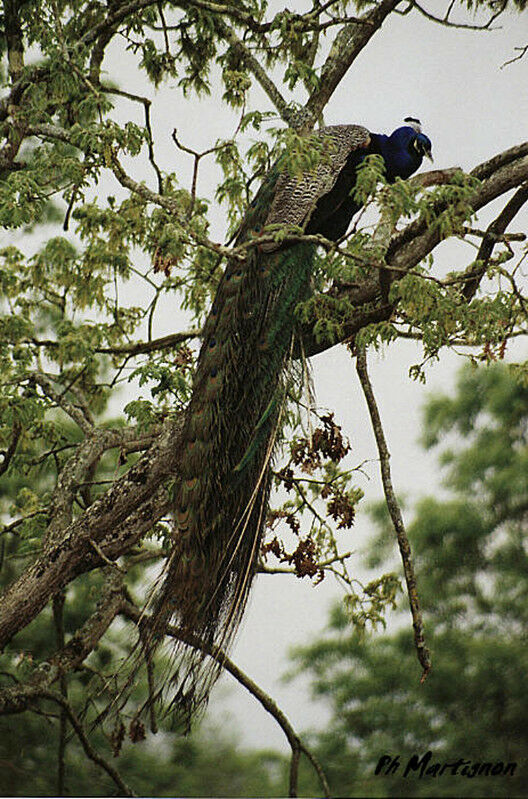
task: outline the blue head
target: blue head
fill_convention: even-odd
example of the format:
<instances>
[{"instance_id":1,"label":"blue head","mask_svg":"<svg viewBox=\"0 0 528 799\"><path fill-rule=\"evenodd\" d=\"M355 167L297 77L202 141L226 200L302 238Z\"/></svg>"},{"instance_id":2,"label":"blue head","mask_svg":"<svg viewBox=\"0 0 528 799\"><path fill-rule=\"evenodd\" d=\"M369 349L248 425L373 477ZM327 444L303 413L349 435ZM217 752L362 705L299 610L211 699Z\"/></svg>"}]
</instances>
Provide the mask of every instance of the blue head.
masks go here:
<instances>
[{"instance_id":1,"label":"blue head","mask_svg":"<svg viewBox=\"0 0 528 799\"><path fill-rule=\"evenodd\" d=\"M380 141L380 151L385 161L387 181L392 182L398 177L405 179L414 173L421 165L424 156L432 160L432 145L430 139L422 133L419 120L411 117L406 117L404 126L397 128L390 137L383 137L384 140Z\"/></svg>"}]
</instances>

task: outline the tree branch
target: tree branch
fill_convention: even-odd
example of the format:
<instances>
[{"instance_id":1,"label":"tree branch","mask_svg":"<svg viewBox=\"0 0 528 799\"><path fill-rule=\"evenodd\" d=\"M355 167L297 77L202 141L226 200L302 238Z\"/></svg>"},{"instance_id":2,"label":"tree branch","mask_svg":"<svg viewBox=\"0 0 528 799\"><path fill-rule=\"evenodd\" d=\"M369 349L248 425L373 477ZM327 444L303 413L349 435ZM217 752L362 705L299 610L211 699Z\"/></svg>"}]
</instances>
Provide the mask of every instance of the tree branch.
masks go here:
<instances>
[{"instance_id":1,"label":"tree branch","mask_svg":"<svg viewBox=\"0 0 528 799\"><path fill-rule=\"evenodd\" d=\"M308 758L314 767L321 782L325 797L330 797L330 790L324 772L317 759L302 741L283 712L271 698L252 680L217 646L205 646L197 639L181 635L180 631L174 625L166 624L165 631L167 635L201 650L209 655L237 680L262 706L275 720L284 732L292 751L290 774L289 796L297 796L297 783L299 756L302 751ZM121 610L124 616L138 625L142 618L142 612L130 601L122 599Z\"/></svg>"},{"instance_id":2,"label":"tree branch","mask_svg":"<svg viewBox=\"0 0 528 799\"><path fill-rule=\"evenodd\" d=\"M201 336L201 329L194 328L187 331L177 333L173 333L159 338L148 341L138 341L126 344L109 347L99 346L94 348L94 353L103 354L133 356L171 349L181 343ZM60 342L48 339L30 339L31 343L39 347L52 348L56 348L60 346Z\"/></svg>"},{"instance_id":3,"label":"tree branch","mask_svg":"<svg viewBox=\"0 0 528 799\"><path fill-rule=\"evenodd\" d=\"M348 23L340 30L335 39L329 54L321 70L319 87L312 92L303 110L303 121L307 120L307 126L312 127L321 114L333 93L357 57L361 53L372 37L381 27L384 21L396 7L401 0L383 0L362 16L359 23L353 22Z\"/></svg>"},{"instance_id":4,"label":"tree branch","mask_svg":"<svg viewBox=\"0 0 528 799\"><path fill-rule=\"evenodd\" d=\"M122 599L122 577L110 573L103 589L101 598L94 612L75 633L65 645L35 671L28 682L0 690L0 715L21 713L30 708L35 700L42 696L61 676L77 668L89 654L93 651L119 611Z\"/></svg>"},{"instance_id":5,"label":"tree branch","mask_svg":"<svg viewBox=\"0 0 528 799\"><path fill-rule=\"evenodd\" d=\"M528 142L501 154L475 168L470 174L483 182L476 188L470 203L475 212L507 192L528 180ZM426 218L420 218L394 236L388 249L386 259L387 265L408 270L414 267L433 250L442 239L442 233L439 225L431 226ZM438 206L438 213L447 207L447 203Z\"/></svg>"},{"instance_id":6,"label":"tree branch","mask_svg":"<svg viewBox=\"0 0 528 799\"><path fill-rule=\"evenodd\" d=\"M510 223L528 200L528 182L521 186L493 222L488 227L483 237L476 260L480 265L476 268L471 269L467 274L467 282L463 289L463 296L468 302L473 298L486 271L495 246Z\"/></svg>"},{"instance_id":7,"label":"tree branch","mask_svg":"<svg viewBox=\"0 0 528 799\"><path fill-rule=\"evenodd\" d=\"M65 708L61 708L59 724L59 736L57 758L57 796L61 797L65 795L65 756L67 741L67 714ZM61 591L53 597L53 613L55 628L56 640L56 644L59 650L63 649L65 644L64 629L64 612L65 592ZM60 675L60 692L62 697L67 701L67 685L66 674L63 670Z\"/></svg>"},{"instance_id":8,"label":"tree branch","mask_svg":"<svg viewBox=\"0 0 528 799\"><path fill-rule=\"evenodd\" d=\"M70 704L61 694L51 691L46 691L42 696L55 702L64 710L88 758L91 760L109 775L120 791L120 794L129 797L136 797L137 795L124 781L119 773L91 744L84 729L83 725Z\"/></svg>"},{"instance_id":9,"label":"tree branch","mask_svg":"<svg viewBox=\"0 0 528 799\"><path fill-rule=\"evenodd\" d=\"M16 451L22 430L22 426L20 422L14 421L12 429L11 441L10 442L7 449L0 453L3 459L0 465L0 476L6 472Z\"/></svg>"},{"instance_id":10,"label":"tree branch","mask_svg":"<svg viewBox=\"0 0 528 799\"><path fill-rule=\"evenodd\" d=\"M387 506L397 538L402 560L413 624L415 645L419 661L423 670L420 682L424 682L431 668L431 657L425 642L422 614L420 607L410 545L407 536L400 508L393 489L390 466L390 456L373 390L368 374L366 353L364 349L357 349L357 371L367 404L379 452L382 480Z\"/></svg>"},{"instance_id":11,"label":"tree branch","mask_svg":"<svg viewBox=\"0 0 528 799\"><path fill-rule=\"evenodd\" d=\"M108 559L112 560L130 549L170 508L170 499L162 483L176 473L179 454L178 441L179 427L170 421L159 438L137 462L78 518L57 534L49 545L45 545L41 556L30 566L4 592L0 606L0 649L39 613L55 593L80 574L102 565L100 557L94 552L92 541L98 543Z\"/></svg>"},{"instance_id":12,"label":"tree branch","mask_svg":"<svg viewBox=\"0 0 528 799\"><path fill-rule=\"evenodd\" d=\"M39 385L42 389L44 393L74 421L85 435L89 435L93 430L93 424L90 423L82 411L67 400L65 396L66 390L60 392L56 390L50 377L42 372L34 372L29 375L27 379Z\"/></svg>"},{"instance_id":13,"label":"tree branch","mask_svg":"<svg viewBox=\"0 0 528 799\"><path fill-rule=\"evenodd\" d=\"M293 113L285 99L258 60L237 36L231 28L219 19L217 22L221 35L240 56L248 70L251 71L277 110L282 119L288 124L292 121Z\"/></svg>"},{"instance_id":14,"label":"tree branch","mask_svg":"<svg viewBox=\"0 0 528 799\"><path fill-rule=\"evenodd\" d=\"M492 27L493 23L504 12L506 5L505 1L501 3L499 10L492 14L486 23L480 25L468 23L458 23L452 22L449 18L452 5L451 3L444 17L438 17L427 10L415 0L409 0L411 7L415 9L423 16L427 19L434 22L450 28L470 30L487 31L492 31L497 28Z\"/></svg>"}]
</instances>

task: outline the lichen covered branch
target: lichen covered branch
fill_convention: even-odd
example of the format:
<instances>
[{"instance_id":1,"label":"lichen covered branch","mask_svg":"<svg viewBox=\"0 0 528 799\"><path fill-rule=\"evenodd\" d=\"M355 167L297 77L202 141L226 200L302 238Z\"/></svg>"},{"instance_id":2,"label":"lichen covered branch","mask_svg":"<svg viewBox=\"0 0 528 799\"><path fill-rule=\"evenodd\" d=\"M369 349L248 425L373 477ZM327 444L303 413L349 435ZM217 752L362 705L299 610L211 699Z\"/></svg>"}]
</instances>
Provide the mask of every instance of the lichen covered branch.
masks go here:
<instances>
[{"instance_id":1,"label":"lichen covered branch","mask_svg":"<svg viewBox=\"0 0 528 799\"><path fill-rule=\"evenodd\" d=\"M431 657L425 642L423 621L417 589L417 583L412 560L411 549L400 508L393 488L390 465L390 456L377 404L368 373L366 351L358 348L357 355L357 371L366 401L378 449L383 487L387 506L397 538L402 560L413 624L414 640L419 662L423 668L421 682L424 682L431 668Z\"/></svg>"}]
</instances>

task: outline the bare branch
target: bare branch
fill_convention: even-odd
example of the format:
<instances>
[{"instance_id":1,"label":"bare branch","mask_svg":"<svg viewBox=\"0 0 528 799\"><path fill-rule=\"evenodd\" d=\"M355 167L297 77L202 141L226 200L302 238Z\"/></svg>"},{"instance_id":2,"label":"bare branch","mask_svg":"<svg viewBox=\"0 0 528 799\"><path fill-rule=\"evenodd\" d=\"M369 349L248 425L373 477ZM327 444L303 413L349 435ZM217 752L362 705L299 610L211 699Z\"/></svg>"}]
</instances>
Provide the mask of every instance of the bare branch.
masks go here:
<instances>
[{"instance_id":1,"label":"bare branch","mask_svg":"<svg viewBox=\"0 0 528 799\"><path fill-rule=\"evenodd\" d=\"M151 116L151 101L149 98L139 95L117 88L110 87L98 84L100 89L105 93L117 95L142 104L144 109L145 122L145 126L147 133L147 145L149 160L155 172L158 185L158 194L163 195L163 178L155 157L154 144L154 140L152 131Z\"/></svg>"},{"instance_id":2,"label":"bare branch","mask_svg":"<svg viewBox=\"0 0 528 799\"><path fill-rule=\"evenodd\" d=\"M296 796L297 777L299 757L301 751L306 755L314 767L321 782L325 797L330 797L330 790L324 772L317 759L302 741L283 712L271 698L252 680L218 647L212 647L206 646L196 639L182 636L177 627L168 624L165 628L166 634L178 640L186 643L205 652L215 660L255 697L262 706L276 721L284 732L292 751L292 758L290 772L290 789L289 796ZM137 624L141 621L142 615L141 611L130 602L124 599L121 606L121 610L124 616Z\"/></svg>"},{"instance_id":3,"label":"bare branch","mask_svg":"<svg viewBox=\"0 0 528 799\"><path fill-rule=\"evenodd\" d=\"M470 173L474 177L482 181L489 178L501 168L506 166L528 155L528 140L518 145L512 147L496 155L490 159L476 166Z\"/></svg>"},{"instance_id":4,"label":"bare branch","mask_svg":"<svg viewBox=\"0 0 528 799\"><path fill-rule=\"evenodd\" d=\"M360 18L360 24L353 22L348 23L340 30L335 39L329 54L321 70L319 87L312 93L305 106L302 122L310 128L316 122L333 93L352 64L374 35L380 28L385 20L395 8L401 0L382 0Z\"/></svg>"},{"instance_id":5,"label":"bare branch","mask_svg":"<svg viewBox=\"0 0 528 799\"><path fill-rule=\"evenodd\" d=\"M87 757L95 763L109 775L119 789L121 794L128 797L136 797L137 795L124 781L119 773L92 745L89 740L82 724L69 702L60 694L47 690L43 697L51 700L60 705L67 715L71 725L77 735Z\"/></svg>"},{"instance_id":6,"label":"bare branch","mask_svg":"<svg viewBox=\"0 0 528 799\"><path fill-rule=\"evenodd\" d=\"M528 44L521 47L514 47L514 51L518 51L518 55L508 60L501 65L501 69L516 62L516 61L520 60L525 56L528 51Z\"/></svg>"},{"instance_id":7,"label":"bare branch","mask_svg":"<svg viewBox=\"0 0 528 799\"><path fill-rule=\"evenodd\" d=\"M502 2L498 10L490 16L486 23L480 25L468 23L458 23L454 22L449 19L450 13L453 7L453 3L451 3L444 17L438 17L430 12L414 0L409 0L410 6L418 11L422 15L429 20L450 28L481 31L492 31L498 29L492 25L496 19L502 15L506 7L506 3Z\"/></svg>"},{"instance_id":8,"label":"bare branch","mask_svg":"<svg viewBox=\"0 0 528 799\"><path fill-rule=\"evenodd\" d=\"M468 278L463 290L463 295L467 301L471 300L475 294L482 278L485 274L496 243L500 240L500 236L504 233L507 227L528 200L528 181L518 189L518 190L496 218L489 226L483 237L476 260L479 264L478 268L470 270L464 277Z\"/></svg>"},{"instance_id":9,"label":"bare branch","mask_svg":"<svg viewBox=\"0 0 528 799\"><path fill-rule=\"evenodd\" d=\"M438 185L449 184L455 177L464 171L459 167L452 167L439 170L433 170L415 175L408 179L407 183L412 186L426 188Z\"/></svg>"},{"instance_id":10,"label":"bare branch","mask_svg":"<svg viewBox=\"0 0 528 799\"><path fill-rule=\"evenodd\" d=\"M418 658L423 670L420 682L424 682L431 668L431 659L429 651L425 643L422 614L420 607L410 546L404 524L402 514L393 489L390 466L390 455L387 445L377 405L370 380L368 375L366 354L364 349L357 349L357 371L365 397L371 419L380 458L380 465L383 485L387 506L396 534L401 555L413 622L414 638Z\"/></svg>"}]
</instances>

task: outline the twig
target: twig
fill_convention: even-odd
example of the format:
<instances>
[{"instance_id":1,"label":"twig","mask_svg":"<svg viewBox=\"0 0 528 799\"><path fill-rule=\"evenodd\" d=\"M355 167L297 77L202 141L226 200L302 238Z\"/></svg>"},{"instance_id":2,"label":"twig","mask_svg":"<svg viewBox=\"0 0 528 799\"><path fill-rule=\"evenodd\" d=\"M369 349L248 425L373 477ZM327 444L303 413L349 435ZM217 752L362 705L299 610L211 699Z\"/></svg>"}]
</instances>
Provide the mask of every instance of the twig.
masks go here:
<instances>
[{"instance_id":1,"label":"twig","mask_svg":"<svg viewBox=\"0 0 528 799\"><path fill-rule=\"evenodd\" d=\"M508 60L501 65L501 70L507 66L512 64L521 59L525 56L528 51L528 43L527 45L519 47L512 48L520 54Z\"/></svg>"},{"instance_id":2,"label":"twig","mask_svg":"<svg viewBox=\"0 0 528 799\"><path fill-rule=\"evenodd\" d=\"M402 514L393 489L390 466L390 455L383 430L380 416L371 383L368 374L366 353L364 349L357 349L357 371L365 397L371 419L379 453L382 479L387 506L396 534L401 555L413 622L414 640L418 658L423 670L420 682L424 682L431 668L431 659L429 651L425 643L423 621L418 597L416 581L409 542L403 520Z\"/></svg>"},{"instance_id":3,"label":"twig","mask_svg":"<svg viewBox=\"0 0 528 799\"><path fill-rule=\"evenodd\" d=\"M506 4L502 2L500 10L492 14L486 23L482 25L478 25L469 23L457 23L449 21L449 15L452 4L444 17L438 17L424 9L416 0L410 0L410 6L415 9L426 18L432 21L447 27L459 29L486 31L492 31L498 28L492 27L492 23L504 12Z\"/></svg>"},{"instance_id":4,"label":"twig","mask_svg":"<svg viewBox=\"0 0 528 799\"><path fill-rule=\"evenodd\" d=\"M106 86L99 83L99 88L105 93L117 95L138 103L142 104L144 109L145 124L145 128L147 132L147 145L149 160L156 174L158 186L158 194L163 195L164 190L162 173L156 161L154 147L154 139L152 131L151 116L151 108L152 102L149 98L129 92L119 88Z\"/></svg>"},{"instance_id":5,"label":"twig","mask_svg":"<svg viewBox=\"0 0 528 799\"><path fill-rule=\"evenodd\" d=\"M64 395L65 391L60 393L54 388L52 379L41 372L34 372L28 377L40 386L46 396L55 402L78 426L87 436L94 430L93 425L86 418L85 414L66 399Z\"/></svg>"},{"instance_id":6,"label":"twig","mask_svg":"<svg viewBox=\"0 0 528 799\"><path fill-rule=\"evenodd\" d=\"M201 159L206 156L219 151L232 144L233 140L220 143L201 152L196 151L182 144L177 137L177 130L175 127L172 132L172 138L176 146L182 151L193 156L194 160L193 172L190 195L191 201L189 209L187 213L187 218L191 218L195 203L199 165Z\"/></svg>"},{"instance_id":7,"label":"twig","mask_svg":"<svg viewBox=\"0 0 528 799\"><path fill-rule=\"evenodd\" d=\"M503 234L493 233L489 227L486 231L475 228L474 227L464 226L463 229L463 234L474 236L480 238L486 238L495 239L495 241L507 243L513 241L525 241L527 237L527 234L521 232L517 233L505 233Z\"/></svg>"},{"instance_id":8,"label":"twig","mask_svg":"<svg viewBox=\"0 0 528 799\"><path fill-rule=\"evenodd\" d=\"M136 797L137 795L124 781L118 771L93 747L88 738L81 722L68 701L61 694L51 691L47 691L43 696L59 704L64 710L82 746L87 757L95 763L109 775L124 796L131 797Z\"/></svg>"},{"instance_id":9,"label":"twig","mask_svg":"<svg viewBox=\"0 0 528 799\"><path fill-rule=\"evenodd\" d=\"M105 554L100 547L94 540L90 539L89 543L93 548L96 553L101 559L105 563L112 568L126 575L126 570L120 567L115 561L111 561Z\"/></svg>"},{"instance_id":10,"label":"twig","mask_svg":"<svg viewBox=\"0 0 528 799\"><path fill-rule=\"evenodd\" d=\"M265 574L296 574L297 572L294 567L269 567L261 562L258 567L258 572ZM315 564L317 570L327 569L335 563L338 562L343 562L349 558L353 554L352 550L341 555L332 556L325 560Z\"/></svg>"},{"instance_id":11,"label":"twig","mask_svg":"<svg viewBox=\"0 0 528 799\"><path fill-rule=\"evenodd\" d=\"M186 220L181 214L179 203L175 198L167 197L151 190L143 184L136 181L127 174L123 168L116 155L111 154L112 169L115 176L120 184L134 193L142 197L147 201L164 208L173 214L176 220L182 224L182 239L183 240L183 230L194 243L210 249L219 254L239 260L244 260L244 256L218 243L212 241L205 236L199 234L189 227Z\"/></svg>"}]
</instances>

